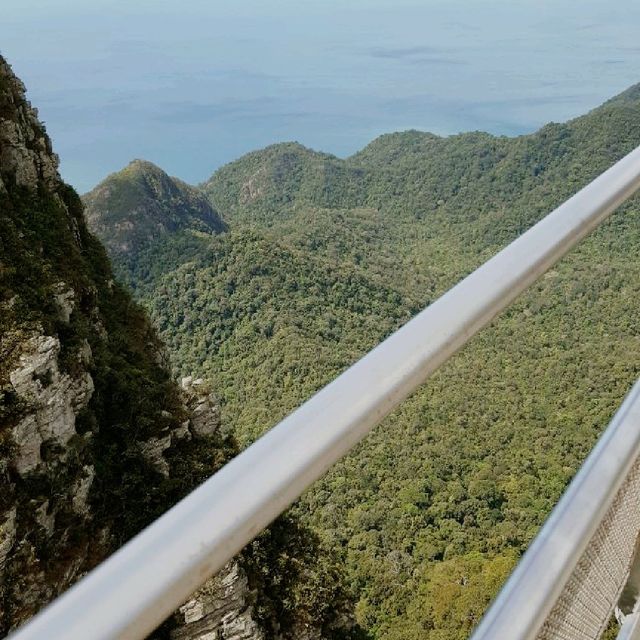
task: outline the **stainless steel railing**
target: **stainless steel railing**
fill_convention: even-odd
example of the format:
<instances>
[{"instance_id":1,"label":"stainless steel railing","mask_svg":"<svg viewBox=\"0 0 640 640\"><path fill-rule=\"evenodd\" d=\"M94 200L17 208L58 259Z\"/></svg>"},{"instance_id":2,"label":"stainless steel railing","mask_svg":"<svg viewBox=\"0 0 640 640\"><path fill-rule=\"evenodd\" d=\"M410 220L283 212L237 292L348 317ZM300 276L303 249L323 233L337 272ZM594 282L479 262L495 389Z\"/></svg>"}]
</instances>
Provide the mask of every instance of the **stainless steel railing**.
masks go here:
<instances>
[{"instance_id":1,"label":"stainless steel railing","mask_svg":"<svg viewBox=\"0 0 640 640\"><path fill-rule=\"evenodd\" d=\"M638 147L397 331L156 521L12 636L12 640L136 639L143 638L280 513L476 333L640 187L640 151Z\"/></svg>"},{"instance_id":2,"label":"stainless steel railing","mask_svg":"<svg viewBox=\"0 0 640 640\"><path fill-rule=\"evenodd\" d=\"M630 572L640 530L640 380L631 391L498 596L473 635L471 640L597 640L607 626Z\"/></svg>"}]
</instances>

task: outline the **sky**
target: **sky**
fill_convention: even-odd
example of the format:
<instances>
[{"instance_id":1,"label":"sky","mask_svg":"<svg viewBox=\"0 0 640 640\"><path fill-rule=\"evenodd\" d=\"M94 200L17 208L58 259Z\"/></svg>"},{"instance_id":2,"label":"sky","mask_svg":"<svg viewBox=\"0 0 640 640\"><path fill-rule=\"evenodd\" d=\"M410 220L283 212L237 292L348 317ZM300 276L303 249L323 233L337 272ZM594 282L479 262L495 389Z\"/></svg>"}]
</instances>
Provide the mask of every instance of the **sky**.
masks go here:
<instances>
[{"instance_id":1,"label":"sky","mask_svg":"<svg viewBox=\"0 0 640 640\"><path fill-rule=\"evenodd\" d=\"M190 183L202 182L217 168L247 152L276 142L293 141L346 158L382 133L414 128L444 135L479 129L502 136L530 133L548 121L562 121L580 115L640 80L640 2L633 0L335 0L0 0L0 50L29 88L27 94L45 122L61 160L61 175L82 193L135 158L145 158Z\"/></svg>"}]
</instances>

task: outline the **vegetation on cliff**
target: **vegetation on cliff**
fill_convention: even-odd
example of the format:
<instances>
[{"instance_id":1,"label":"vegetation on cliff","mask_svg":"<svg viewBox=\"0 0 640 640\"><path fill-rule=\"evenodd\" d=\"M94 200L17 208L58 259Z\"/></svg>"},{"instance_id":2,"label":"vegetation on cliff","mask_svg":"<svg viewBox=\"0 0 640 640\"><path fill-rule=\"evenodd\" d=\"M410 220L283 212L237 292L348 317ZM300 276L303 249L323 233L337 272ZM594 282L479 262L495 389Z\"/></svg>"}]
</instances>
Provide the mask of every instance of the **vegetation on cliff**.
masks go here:
<instances>
[{"instance_id":1,"label":"vegetation on cliff","mask_svg":"<svg viewBox=\"0 0 640 640\"><path fill-rule=\"evenodd\" d=\"M213 473L238 450L232 437L221 434L217 424L205 432L196 431L183 395L168 368L163 347L145 312L114 279L106 251L87 229L79 196L60 179L48 136L25 97L23 85L0 56L0 636L28 618L80 576ZM333 557L329 557L316 538L292 515L282 519L249 548L243 557L262 627L270 635L276 627L287 638L303 621L326 633L323 638L346 638L351 632L350 600ZM151 202L154 227L131 245L140 248L159 228L170 233L183 225L213 233L224 227L202 194L142 162L129 167L130 200L117 200L121 207ZM304 563L296 555L299 548L307 568L276 575L275 569ZM127 229L134 235L144 224L146 209ZM149 451L165 440L168 445L151 456ZM154 205L160 195L164 205Z\"/></svg>"}]
</instances>

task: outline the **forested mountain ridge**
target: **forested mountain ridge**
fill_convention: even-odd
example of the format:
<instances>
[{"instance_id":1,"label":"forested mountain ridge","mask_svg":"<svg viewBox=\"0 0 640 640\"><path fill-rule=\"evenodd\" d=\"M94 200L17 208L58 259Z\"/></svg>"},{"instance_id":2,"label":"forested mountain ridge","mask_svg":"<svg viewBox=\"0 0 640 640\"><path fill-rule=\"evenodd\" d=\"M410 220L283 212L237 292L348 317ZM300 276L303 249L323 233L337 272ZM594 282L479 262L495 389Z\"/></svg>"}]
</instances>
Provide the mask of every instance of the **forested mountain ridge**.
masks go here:
<instances>
[{"instance_id":1,"label":"forested mountain ridge","mask_svg":"<svg viewBox=\"0 0 640 640\"><path fill-rule=\"evenodd\" d=\"M60 177L50 139L25 96L25 88L0 55L0 636L13 630L220 467L238 451L233 439L221 433L219 407L207 381L187 377L179 387L169 372L164 348L144 311L115 280L105 250L87 228L80 198ZM359 633L353 622L352 603L339 566L311 531L294 517L282 517L177 611L154 637L178 640L195 640L213 636L226 640L351 638ZM149 193L169 195L172 208L168 216L185 216L190 226L212 225L208 232L222 228L209 206L196 191L173 182ZM130 172L137 181L141 169L162 183L165 179L161 171L139 163ZM182 217L164 229L167 233L179 227ZM182 208L184 192L195 206ZM168 213L160 205L153 212Z\"/></svg>"},{"instance_id":2,"label":"forested mountain ridge","mask_svg":"<svg viewBox=\"0 0 640 640\"><path fill-rule=\"evenodd\" d=\"M290 206L301 200L329 207L337 205L339 199L344 201L344 192L337 185L349 185L353 190L349 203L363 195L359 190L360 170L351 171L344 162L334 156L313 151L297 143L282 143L270 146L262 150L250 153L218 170L201 188L205 194L223 210L228 221L249 221L253 216L259 223L269 224L271 218L281 214Z\"/></svg>"},{"instance_id":3,"label":"forested mountain ridge","mask_svg":"<svg viewBox=\"0 0 640 640\"><path fill-rule=\"evenodd\" d=\"M444 138L415 131L384 135L346 161L290 143L254 152L218 171L201 187L230 228L213 239L187 229L163 238L139 254L135 267L119 264L169 346L176 371L199 371L213 379L220 395L223 418L242 443L250 442L412 315L640 143L640 92L636 86L586 115L563 124L550 124L533 134L510 139L477 132ZM640 372L640 263L640 219L637 200L631 201L536 284L303 497L294 510L317 531L348 570L352 588L359 594L358 620L373 638L386 640L465 639Z\"/></svg>"}]
</instances>

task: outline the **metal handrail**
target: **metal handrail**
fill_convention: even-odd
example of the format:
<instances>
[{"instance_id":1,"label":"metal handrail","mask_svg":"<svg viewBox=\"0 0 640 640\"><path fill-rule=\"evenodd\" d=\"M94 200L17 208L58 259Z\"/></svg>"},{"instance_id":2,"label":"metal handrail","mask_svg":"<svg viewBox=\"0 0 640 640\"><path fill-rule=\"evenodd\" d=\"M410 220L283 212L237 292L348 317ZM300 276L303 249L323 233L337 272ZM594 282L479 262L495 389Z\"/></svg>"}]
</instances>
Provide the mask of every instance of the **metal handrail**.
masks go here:
<instances>
[{"instance_id":1,"label":"metal handrail","mask_svg":"<svg viewBox=\"0 0 640 640\"><path fill-rule=\"evenodd\" d=\"M616 640L640 640L640 613L634 612L625 619Z\"/></svg>"},{"instance_id":2,"label":"metal handrail","mask_svg":"<svg viewBox=\"0 0 640 640\"><path fill-rule=\"evenodd\" d=\"M70 589L14 635L11 640L75 640L138 639L149 633L299 496L476 333L640 187L640 146L613 166L433 303L347 370Z\"/></svg>"},{"instance_id":3,"label":"metal handrail","mask_svg":"<svg viewBox=\"0 0 640 640\"><path fill-rule=\"evenodd\" d=\"M470 640L534 640L537 636L597 529L607 513L633 465L640 455L640 379L634 386L542 528L473 634ZM625 583L618 585L621 591Z\"/></svg>"}]
</instances>

